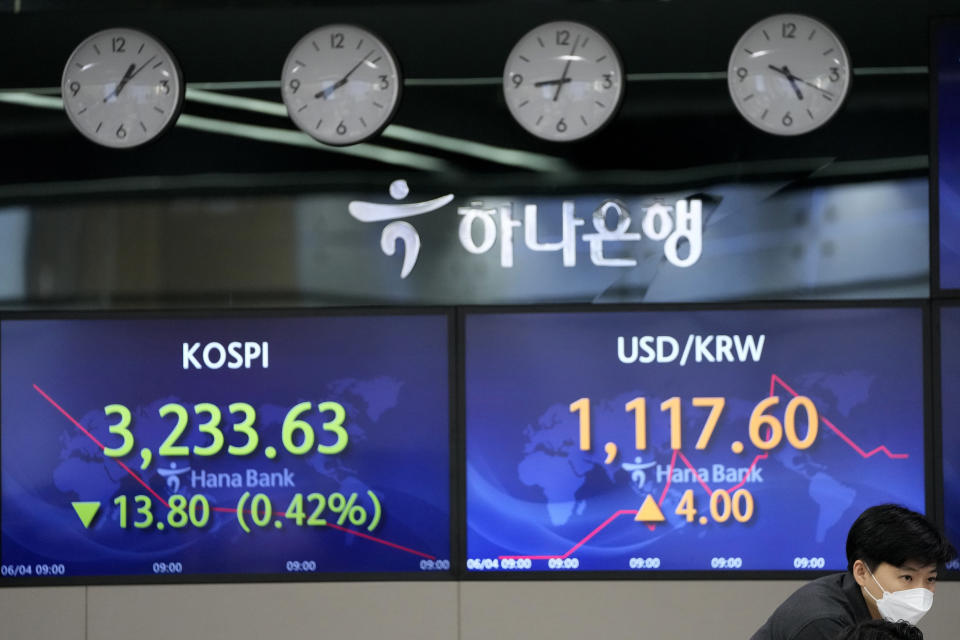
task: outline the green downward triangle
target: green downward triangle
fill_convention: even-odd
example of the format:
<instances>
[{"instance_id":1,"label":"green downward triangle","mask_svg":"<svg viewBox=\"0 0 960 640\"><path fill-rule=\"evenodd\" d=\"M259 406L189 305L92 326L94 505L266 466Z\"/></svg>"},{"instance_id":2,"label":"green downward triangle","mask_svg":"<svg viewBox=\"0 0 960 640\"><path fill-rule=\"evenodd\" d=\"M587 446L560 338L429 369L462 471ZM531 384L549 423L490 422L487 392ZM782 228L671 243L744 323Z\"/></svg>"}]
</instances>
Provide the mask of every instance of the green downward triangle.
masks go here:
<instances>
[{"instance_id":1,"label":"green downward triangle","mask_svg":"<svg viewBox=\"0 0 960 640\"><path fill-rule=\"evenodd\" d=\"M101 502L87 502L80 501L76 502L72 502L72 505L85 528L89 528L100 507Z\"/></svg>"}]
</instances>

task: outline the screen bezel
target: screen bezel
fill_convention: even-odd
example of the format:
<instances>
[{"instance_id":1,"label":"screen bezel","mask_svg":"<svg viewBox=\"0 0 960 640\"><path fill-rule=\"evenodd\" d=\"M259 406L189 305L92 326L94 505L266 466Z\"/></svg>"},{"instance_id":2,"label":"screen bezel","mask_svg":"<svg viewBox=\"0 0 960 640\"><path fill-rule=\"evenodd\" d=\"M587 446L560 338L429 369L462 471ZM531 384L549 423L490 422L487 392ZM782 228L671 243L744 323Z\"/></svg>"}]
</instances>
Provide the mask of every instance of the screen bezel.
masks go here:
<instances>
[{"instance_id":1,"label":"screen bezel","mask_svg":"<svg viewBox=\"0 0 960 640\"><path fill-rule=\"evenodd\" d=\"M457 340L454 308L425 306L421 307L377 307L222 309L134 310L24 311L0 311L0 324L10 320L185 319L256 318L330 317L361 316L388 318L394 316L434 316L444 318L447 329L446 354L447 358L448 422L447 434L449 443L448 478L449 505L450 569L441 571L425 571L290 573L156 574L79 576L38 576L0 577L0 587L31 586L169 584L305 582L452 581L458 576L460 552L457 511L458 493L457 479L462 475L457 466L456 445L458 434L456 423L456 396L457 382L454 356Z\"/></svg>"},{"instance_id":2,"label":"screen bezel","mask_svg":"<svg viewBox=\"0 0 960 640\"><path fill-rule=\"evenodd\" d=\"M774 302L601 305L578 304L572 305L519 305L458 307L457 332L462 338L458 344L457 363L462 392L466 388L465 327L467 316L496 314L577 313L684 311L719 311L907 308L921 311L921 349L923 423L922 427L924 463L923 475L925 512L929 518L936 520L937 511L934 499L934 474L930 461L934 458L931 413L932 400L930 355L930 303L926 300L899 300ZM595 580L807 580L838 572L834 570L805 570L801 569L779 570L604 570L600 571L538 570L466 570L467 537L466 449L463 445L457 465L462 472L458 496L460 501L460 548L462 555L457 559L463 581ZM458 399L459 441L466 443L466 397L462 394Z\"/></svg>"}]
</instances>

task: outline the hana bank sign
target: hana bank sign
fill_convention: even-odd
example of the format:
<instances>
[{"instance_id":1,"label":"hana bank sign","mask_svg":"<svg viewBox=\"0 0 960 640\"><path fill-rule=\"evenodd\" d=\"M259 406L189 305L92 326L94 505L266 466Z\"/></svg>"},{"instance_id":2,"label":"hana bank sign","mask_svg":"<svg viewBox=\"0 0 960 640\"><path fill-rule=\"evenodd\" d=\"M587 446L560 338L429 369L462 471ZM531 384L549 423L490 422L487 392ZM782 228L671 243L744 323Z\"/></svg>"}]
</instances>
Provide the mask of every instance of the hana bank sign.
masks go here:
<instances>
[{"instance_id":1,"label":"hana bank sign","mask_svg":"<svg viewBox=\"0 0 960 640\"><path fill-rule=\"evenodd\" d=\"M638 229L630 230L635 220L626 205L617 199L606 199L590 214L593 230L580 234L580 241L589 244L590 262L599 267L635 267L638 261L629 257L610 257L605 254L605 244L609 242L639 242L644 238L663 243L664 257L673 265L683 268L693 266L701 256L703 217L701 199L680 199L671 205L659 201L642 208ZM516 203L510 202L487 206L481 201L456 208L460 218L458 233L460 244L469 253L479 255L489 252L499 242L501 268L514 267L515 237L521 235L527 249L537 252L560 252L563 267L576 267L578 228L586 226L586 220L576 216L574 202L564 200L561 206L560 238L541 242L538 231L540 210L536 204L522 204L522 216L514 217ZM381 233L381 249L385 255L392 256L403 244L402 278L406 278L415 267L421 247L420 235L407 219L440 209L455 200L452 193L423 202L386 204L351 200L348 206L349 213L357 220L367 223L387 222ZM409 196L409 187L403 179L390 184L389 194L397 202Z\"/></svg>"}]
</instances>

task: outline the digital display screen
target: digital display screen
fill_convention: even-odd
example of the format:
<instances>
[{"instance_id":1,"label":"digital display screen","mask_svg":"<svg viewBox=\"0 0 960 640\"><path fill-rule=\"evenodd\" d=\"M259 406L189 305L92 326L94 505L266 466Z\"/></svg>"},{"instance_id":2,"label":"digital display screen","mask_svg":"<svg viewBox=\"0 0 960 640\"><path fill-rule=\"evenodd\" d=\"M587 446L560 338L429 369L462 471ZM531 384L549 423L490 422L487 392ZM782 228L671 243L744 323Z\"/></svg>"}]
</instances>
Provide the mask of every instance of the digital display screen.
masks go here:
<instances>
[{"instance_id":1,"label":"digital display screen","mask_svg":"<svg viewBox=\"0 0 960 640\"><path fill-rule=\"evenodd\" d=\"M937 171L933 178L937 192L939 227L939 281L941 289L960 289L960 23L942 23L935 28L934 67L936 71L935 83L937 120L936 125L936 140Z\"/></svg>"},{"instance_id":2,"label":"digital display screen","mask_svg":"<svg viewBox=\"0 0 960 640\"><path fill-rule=\"evenodd\" d=\"M955 546L960 545L960 360L956 357L960 352L960 306L943 306L939 310L941 369L941 387L940 391L941 411L942 457L944 522L946 534ZM947 568L954 571L960 571L960 558L950 562Z\"/></svg>"},{"instance_id":3,"label":"digital display screen","mask_svg":"<svg viewBox=\"0 0 960 640\"><path fill-rule=\"evenodd\" d=\"M0 555L3 581L83 580L89 577L267 576L294 579L330 575L450 572L450 408L449 313L414 313L146 317L142 315L61 319L6 316L0 318L0 447L2 501Z\"/></svg>"},{"instance_id":4,"label":"digital display screen","mask_svg":"<svg viewBox=\"0 0 960 640\"><path fill-rule=\"evenodd\" d=\"M466 570L471 573L537 571L748 571L845 570L845 540L851 522L868 506L892 501L925 512L924 432L924 311L917 306L748 309L469 312L465 317Z\"/></svg>"}]
</instances>

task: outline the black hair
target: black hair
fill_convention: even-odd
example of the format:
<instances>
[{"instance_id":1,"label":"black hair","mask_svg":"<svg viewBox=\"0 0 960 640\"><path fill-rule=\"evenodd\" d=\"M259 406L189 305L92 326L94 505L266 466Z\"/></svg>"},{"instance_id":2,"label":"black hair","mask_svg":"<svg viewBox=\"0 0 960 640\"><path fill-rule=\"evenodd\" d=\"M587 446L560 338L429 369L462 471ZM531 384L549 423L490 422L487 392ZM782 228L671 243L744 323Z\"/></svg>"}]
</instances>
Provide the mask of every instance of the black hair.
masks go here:
<instances>
[{"instance_id":1,"label":"black hair","mask_svg":"<svg viewBox=\"0 0 960 640\"><path fill-rule=\"evenodd\" d=\"M848 570L852 571L855 560L862 560L872 572L881 563L887 563L896 567L902 566L909 561L919 562L923 565L944 564L956 557L956 551L940 531L921 514L896 504L882 504L867 509L858 517L849 530L846 545L846 553L848 561Z\"/></svg>"},{"instance_id":2,"label":"black hair","mask_svg":"<svg viewBox=\"0 0 960 640\"><path fill-rule=\"evenodd\" d=\"M923 640L923 634L918 628L903 621L894 623L884 620L867 620L846 628L837 638L837 640Z\"/></svg>"}]
</instances>

